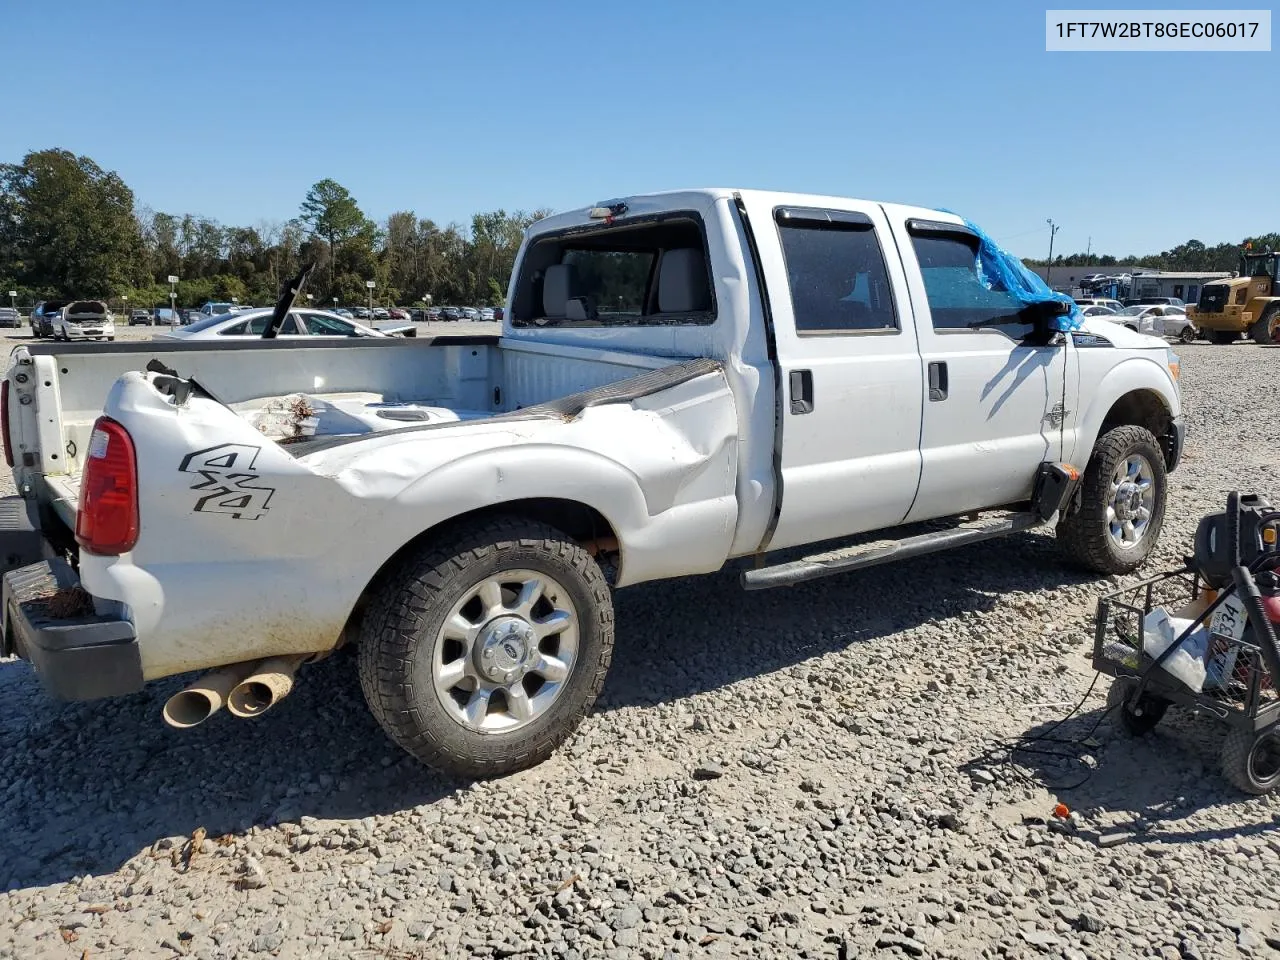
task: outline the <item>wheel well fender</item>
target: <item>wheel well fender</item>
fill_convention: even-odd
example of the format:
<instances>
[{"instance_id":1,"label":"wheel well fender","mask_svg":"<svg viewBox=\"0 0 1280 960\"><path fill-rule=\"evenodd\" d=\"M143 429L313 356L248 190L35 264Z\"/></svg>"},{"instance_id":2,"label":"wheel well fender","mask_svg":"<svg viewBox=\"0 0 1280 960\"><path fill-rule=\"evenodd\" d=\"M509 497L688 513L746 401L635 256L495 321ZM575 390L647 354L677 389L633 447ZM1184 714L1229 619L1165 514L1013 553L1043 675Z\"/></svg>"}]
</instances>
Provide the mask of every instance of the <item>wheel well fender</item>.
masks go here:
<instances>
[{"instance_id":1,"label":"wheel well fender","mask_svg":"<svg viewBox=\"0 0 1280 960\"><path fill-rule=\"evenodd\" d=\"M1089 403L1078 422L1078 441L1074 455L1085 466L1099 438L1112 428L1124 425L1136 425L1149 430L1160 442L1168 467L1173 461L1176 439L1173 420L1180 414L1180 401L1172 380L1166 369L1149 360L1135 358L1113 368L1093 392ZM1159 377L1152 377L1153 368L1159 369Z\"/></svg>"}]
</instances>

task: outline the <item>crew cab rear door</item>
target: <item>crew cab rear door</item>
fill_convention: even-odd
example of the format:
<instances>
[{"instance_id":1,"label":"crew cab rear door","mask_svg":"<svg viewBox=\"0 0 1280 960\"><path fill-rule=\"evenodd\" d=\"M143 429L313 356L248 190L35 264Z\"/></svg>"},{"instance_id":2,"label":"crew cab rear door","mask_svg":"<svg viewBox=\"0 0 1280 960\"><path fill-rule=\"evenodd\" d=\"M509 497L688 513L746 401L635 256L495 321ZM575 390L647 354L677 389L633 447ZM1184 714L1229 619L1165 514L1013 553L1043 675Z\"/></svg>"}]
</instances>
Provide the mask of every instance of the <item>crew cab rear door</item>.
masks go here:
<instances>
[{"instance_id":1,"label":"crew cab rear door","mask_svg":"<svg viewBox=\"0 0 1280 960\"><path fill-rule=\"evenodd\" d=\"M921 468L919 441L923 400L922 374L904 273L883 211L877 204L825 197L821 206L800 205L786 195L743 192L743 200L750 221L770 303L783 394L781 444L782 500L770 546L775 549L895 525L907 514L915 495Z\"/></svg>"}]
</instances>

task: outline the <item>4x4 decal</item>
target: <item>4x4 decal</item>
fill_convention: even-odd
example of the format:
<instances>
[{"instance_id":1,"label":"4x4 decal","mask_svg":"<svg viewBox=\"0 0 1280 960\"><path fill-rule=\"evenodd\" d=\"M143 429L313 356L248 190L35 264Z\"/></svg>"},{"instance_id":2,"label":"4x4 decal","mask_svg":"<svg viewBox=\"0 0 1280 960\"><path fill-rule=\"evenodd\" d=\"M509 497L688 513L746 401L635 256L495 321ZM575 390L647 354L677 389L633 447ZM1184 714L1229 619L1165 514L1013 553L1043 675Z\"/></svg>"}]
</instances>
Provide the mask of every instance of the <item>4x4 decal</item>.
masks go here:
<instances>
[{"instance_id":1,"label":"4x4 decal","mask_svg":"<svg viewBox=\"0 0 1280 960\"><path fill-rule=\"evenodd\" d=\"M201 494L194 507L195 512L226 514L235 519L257 520L267 511L270 500L275 491L273 487L255 485L260 476L252 470L261 447L231 443L226 443L187 454L179 466L180 472L198 474L202 479L189 488Z\"/></svg>"}]
</instances>

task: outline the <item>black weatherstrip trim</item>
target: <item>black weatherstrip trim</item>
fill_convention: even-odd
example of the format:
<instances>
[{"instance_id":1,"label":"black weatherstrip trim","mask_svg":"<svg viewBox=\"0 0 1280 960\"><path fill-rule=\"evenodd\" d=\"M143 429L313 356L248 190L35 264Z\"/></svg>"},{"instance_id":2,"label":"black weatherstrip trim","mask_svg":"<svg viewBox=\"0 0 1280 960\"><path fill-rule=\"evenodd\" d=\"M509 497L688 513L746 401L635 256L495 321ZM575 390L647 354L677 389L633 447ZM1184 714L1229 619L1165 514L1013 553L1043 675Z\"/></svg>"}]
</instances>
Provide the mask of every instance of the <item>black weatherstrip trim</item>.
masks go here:
<instances>
[{"instance_id":1,"label":"black weatherstrip trim","mask_svg":"<svg viewBox=\"0 0 1280 960\"><path fill-rule=\"evenodd\" d=\"M478 420L464 421L460 423L486 424L537 419L555 419L570 421L581 415L589 407L607 404L630 402L706 375L722 373L722 362L707 358L698 358L677 363L606 385L566 396L557 400ZM285 444L284 448L297 458L353 443L457 426L460 422L450 421L368 433L299 440Z\"/></svg>"},{"instance_id":2,"label":"black weatherstrip trim","mask_svg":"<svg viewBox=\"0 0 1280 960\"><path fill-rule=\"evenodd\" d=\"M373 337L345 338L331 340L315 338L264 340L257 336L245 338L224 338L217 340L175 340L163 339L127 342L119 341L110 343L76 342L13 341L13 346L25 346L32 356L72 355L101 353L116 354L142 354L219 351L305 350L328 349L350 350L355 349L415 349L431 345L488 346L498 344L499 337L495 335L445 336L423 338Z\"/></svg>"},{"instance_id":3,"label":"black weatherstrip trim","mask_svg":"<svg viewBox=\"0 0 1280 960\"><path fill-rule=\"evenodd\" d=\"M766 530L756 552L763 552L767 550L778 525L783 498L782 443L785 398L783 387L783 376L776 343L775 327L770 305L770 299L756 239L741 194L734 193L735 206L747 241L748 251L756 277L764 322L767 354L774 373L775 405L775 422L772 461L774 480L774 495Z\"/></svg>"},{"instance_id":4,"label":"black weatherstrip trim","mask_svg":"<svg viewBox=\"0 0 1280 960\"><path fill-rule=\"evenodd\" d=\"M967 239L976 244L979 240L978 236L970 229L962 224L951 223L914 218L907 220L906 225L909 232L915 235L934 235L958 237Z\"/></svg>"},{"instance_id":5,"label":"black weatherstrip trim","mask_svg":"<svg viewBox=\"0 0 1280 960\"><path fill-rule=\"evenodd\" d=\"M857 230L869 230L874 228L874 224L870 217L862 213L858 212L819 208L797 207L780 207L775 210L775 220L781 226L816 226L834 229Z\"/></svg>"}]
</instances>

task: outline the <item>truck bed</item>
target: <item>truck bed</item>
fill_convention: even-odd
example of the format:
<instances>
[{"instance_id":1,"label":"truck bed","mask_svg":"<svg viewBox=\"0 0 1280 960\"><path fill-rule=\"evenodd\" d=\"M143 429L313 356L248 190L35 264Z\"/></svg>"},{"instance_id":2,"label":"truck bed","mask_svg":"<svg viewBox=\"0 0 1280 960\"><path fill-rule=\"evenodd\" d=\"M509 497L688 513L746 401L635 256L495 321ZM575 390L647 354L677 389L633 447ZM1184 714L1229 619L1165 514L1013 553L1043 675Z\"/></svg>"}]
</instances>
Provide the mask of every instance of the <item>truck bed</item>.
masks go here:
<instances>
[{"instance_id":1,"label":"truck bed","mask_svg":"<svg viewBox=\"0 0 1280 960\"><path fill-rule=\"evenodd\" d=\"M492 336L301 342L296 341L57 343L33 343L14 350L16 359L29 358L37 377L38 423L35 436L14 432L15 466L20 483L33 484L67 526L74 526L80 474L92 427L114 382L125 372L143 370L153 360L198 383L206 391L298 457L314 450L317 440L472 421L541 404L670 364L665 358L592 349L503 340Z\"/></svg>"}]
</instances>

